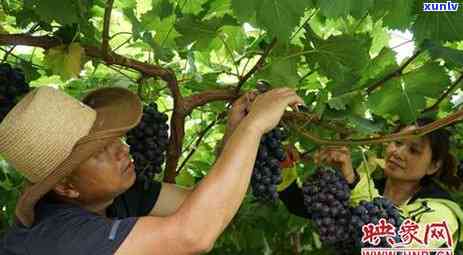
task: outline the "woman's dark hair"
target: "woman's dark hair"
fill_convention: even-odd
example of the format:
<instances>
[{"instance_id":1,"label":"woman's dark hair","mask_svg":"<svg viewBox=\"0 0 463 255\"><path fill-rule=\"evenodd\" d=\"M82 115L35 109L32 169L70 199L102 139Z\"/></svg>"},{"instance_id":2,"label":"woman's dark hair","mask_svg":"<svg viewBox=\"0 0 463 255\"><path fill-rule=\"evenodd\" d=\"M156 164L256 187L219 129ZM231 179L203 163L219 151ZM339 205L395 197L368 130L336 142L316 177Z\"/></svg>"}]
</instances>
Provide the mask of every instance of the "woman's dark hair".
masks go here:
<instances>
[{"instance_id":1,"label":"woman's dark hair","mask_svg":"<svg viewBox=\"0 0 463 255\"><path fill-rule=\"evenodd\" d=\"M461 184L461 180L457 175L457 161L454 156L450 152L450 142L451 132L444 128L440 128L429 133L423 136L429 139L431 149L432 153L432 161L434 162L441 161L441 167L434 175L430 176L425 176L422 180L423 183L428 182L433 178L445 184L450 188L455 189L459 188ZM418 127L421 127L433 122L434 120L430 118L420 118L415 122Z\"/></svg>"}]
</instances>

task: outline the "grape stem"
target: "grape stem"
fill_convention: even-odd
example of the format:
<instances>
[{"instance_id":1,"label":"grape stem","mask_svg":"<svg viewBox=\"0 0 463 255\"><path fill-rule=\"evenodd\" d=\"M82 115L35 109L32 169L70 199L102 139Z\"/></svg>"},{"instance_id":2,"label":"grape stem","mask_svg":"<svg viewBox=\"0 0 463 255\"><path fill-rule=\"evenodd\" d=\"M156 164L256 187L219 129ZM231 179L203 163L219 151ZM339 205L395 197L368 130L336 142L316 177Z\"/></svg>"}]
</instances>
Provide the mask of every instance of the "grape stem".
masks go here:
<instances>
[{"instance_id":1,"label":"grape stem","mask_svg":"<svg viewBox=\"0 0 463 255\"><path fill-rule=\"evenodd\" d=\"M399 140L417 138L438 129L452 124L463 119L463 109L462 109L455 112L444 118L439 119L433 122L421 127L405 132L399 132L377 137L360 139L355 139L335 140L325 139L321 138L316 135L301 128L298 124L293 121L286 121L282 124L294 130L304 137L315 142L320 145L334 145L338 146L347 145L357 145L376 144L394 141Z\"/></svg>"},{"instance_id":2,"label":"grape stem","mask_svg":"<svg viewBox=\"0 0 463 255\"><path fill-rule=\"evenodd\" d=\"M382 79L375 83L369 87L367 89L366 93L369 94L373 92L375 90L383 85L389 80L395 77L401 76L403 72L406 67L423 52L420 50L419 50L415 52L413 56L412 56L403 63L398 69L393 71L387 75Z\"/></svg>"}]
</instances>

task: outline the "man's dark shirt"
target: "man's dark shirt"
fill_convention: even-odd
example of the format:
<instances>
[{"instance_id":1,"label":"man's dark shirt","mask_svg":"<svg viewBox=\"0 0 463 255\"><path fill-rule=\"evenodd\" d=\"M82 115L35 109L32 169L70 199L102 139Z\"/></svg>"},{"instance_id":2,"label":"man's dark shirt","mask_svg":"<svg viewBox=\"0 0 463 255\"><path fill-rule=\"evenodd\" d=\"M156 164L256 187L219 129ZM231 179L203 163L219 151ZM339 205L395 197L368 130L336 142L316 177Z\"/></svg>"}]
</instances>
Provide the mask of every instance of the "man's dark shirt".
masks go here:
<instances>
[{"instance_id":1,"label":"man's dark shirt","mask_svg":"<svg viewBox=\"0 0 463 255\"><path fill-rule=\"evenodd\" d=\"M36 255L49 254L58 255L62 254L71 255L84 255L96 254L100 255L113 254L131 231L136 222L138 217L148 215L155 204L160 192L161 184L157 182L148 183L137 181L129 190L115 199L113 203L106 211L108 218L89 212L75 205L59 203L48 198L42 199L37 205L34 225L30 228L25 228L22 224L17 224L10 229L0 241L0 255Z\"/></svg>"}]
</instances>

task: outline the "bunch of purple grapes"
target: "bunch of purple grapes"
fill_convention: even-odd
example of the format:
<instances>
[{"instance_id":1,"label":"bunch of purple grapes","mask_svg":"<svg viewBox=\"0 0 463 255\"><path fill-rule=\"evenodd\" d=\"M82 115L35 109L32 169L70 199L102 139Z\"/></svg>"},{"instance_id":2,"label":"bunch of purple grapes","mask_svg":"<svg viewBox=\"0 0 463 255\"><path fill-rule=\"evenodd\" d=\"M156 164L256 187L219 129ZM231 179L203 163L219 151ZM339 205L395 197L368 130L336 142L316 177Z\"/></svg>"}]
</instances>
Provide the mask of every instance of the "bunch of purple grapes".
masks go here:
<instances>
[{"instance_id":1,"label":"bunch of purple grapes","mask_svg":"<svg viewBox=\"0 0 463 255\"><path fill-rule=\"evenodd\" d=\"M22 70L18 68L13 68L10 64L6 63L2 63L0 66L0 121L3 119L19 100L21 96L22 96L29 92L30 90L29 84L26 82L24 74Z\"/></svg>"},{"instance_id":2,"label":"bunch of purple grapes","mask_svg":"<svg viewBox=\"0 0 463 255\"><path fill-rule=\"evenodd\" d=\"M350 211L349 206L350 192L348 184L342 175L337 170L326 167L320 167L311 179L306 181L303 186L304 204L308 213L318 229L321 241L325 244L330 245L335 245L336 243L343 242L351 238L350 234L351 230L350 224Z\"/></svg>"},{"instance_id":3,"label":"bunch of purple grapes","mask_svg":"<svg viewBox=\"0 0 463 255\"><path fill-rule=\"evenodd\" d=\"M281 183L282 179L281 173L280 162L281 161L285 160L286 156L282 143L286 136L283 130L277 127L264 135L261 140L260 143L257 156L255 163L251 180L251 186L253 195L258 199L267 202L276 202L278 199L277 185Z\"/></svg>"},{"instance_id":4,"label":"bunch of purple grapes","mask_svg":"<svg viewBox=\"0 0 463 255\"><path fill-rule=\"evenodd\" d=\"M353 227L353 235L357 246L362 247L371 247L375 245L361 242L362 236L363 235L362 228L367 223L378 224L381 218L386 219L386 222L392 224L396 229L395 233L398 231L401 224L402 224L403 220L398 210L391 201L385 198L381 197L377 197L370 201L361 201L358 206L351 210L352 213L351 224ZM375 247L390 247L386 239L382 238L380 243ZM394 242L400 241L400 238L397 236L392 237Z\"/></svg>"},{"instance_id":5,"label":"bunch of purple grapes","mask_svg":"<svg viewBox=\"0 0 463 255\"><path fill-rule=\"evenodd\" d=\"M169 127L167 123L168 117L166 114L159 112L156 104L153 103L143 108L143 116L138 126L134 128L127 133L127 142L130 146L131 154L134 160L135 168L137 175L143 179L147 178L152 179L154 175L162 171L162 165L165 160L165 154L167 149L169 137L168 133Z\"/></svg>"}]
</instances>

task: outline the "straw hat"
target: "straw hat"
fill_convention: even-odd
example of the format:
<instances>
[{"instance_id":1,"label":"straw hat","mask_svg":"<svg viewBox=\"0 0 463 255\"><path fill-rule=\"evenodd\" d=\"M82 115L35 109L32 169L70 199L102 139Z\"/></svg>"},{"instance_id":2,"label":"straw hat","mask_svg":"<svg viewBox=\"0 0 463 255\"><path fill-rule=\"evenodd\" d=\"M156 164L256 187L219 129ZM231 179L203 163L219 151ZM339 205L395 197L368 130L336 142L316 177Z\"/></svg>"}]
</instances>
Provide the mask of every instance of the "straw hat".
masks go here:
<instances>
[{"instance_id":1,"label":"straw hat","mask_svg":"<svg viewBox=\"0 0 463 255\"><path fill-rule=\"evenodd\" d=\"M45 194L54 188L59 181L70 174L81 163L109 143L115 138L123 135L138 124L142 115L142 105L137 95L125 89L119 88L104 88L93 91L83 99L83 103L54 88L48 87L39 87L26 95L8 114L0 124L0 153L11 165L26 177L27 183L17 203L16 210L16 217L26 226L31 226L34 221L34 206Z\"/></svg>"}]
</instances>

